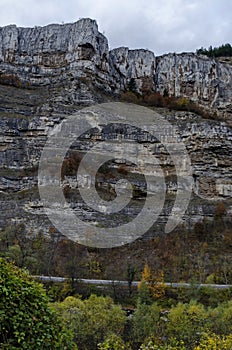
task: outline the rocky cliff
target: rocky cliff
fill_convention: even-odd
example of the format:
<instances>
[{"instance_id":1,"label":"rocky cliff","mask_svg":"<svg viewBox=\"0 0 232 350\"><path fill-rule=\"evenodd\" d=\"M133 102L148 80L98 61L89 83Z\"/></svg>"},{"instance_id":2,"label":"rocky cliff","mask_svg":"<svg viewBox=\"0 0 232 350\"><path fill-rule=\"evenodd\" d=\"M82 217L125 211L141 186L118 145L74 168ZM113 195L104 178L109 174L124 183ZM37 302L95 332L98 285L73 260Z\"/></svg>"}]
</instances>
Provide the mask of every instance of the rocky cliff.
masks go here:
<instances>
[{"instance_id":1,"label":"rocky cliff","mask_svg":"<svg viewBox=\"0 0 232 350\"><path fill-rule=\"evenodd\" d=\"M107 39L99 32L96 21L89 19L83 19L75 23L62 25L52 24L45 27L21 28L11 25L0 29L0 78L4 80L4 74L12 75L19 79L22 84L37 85L50 85L68 80L77 82L81 79L90 79L95 86L110 92L119 92L125 89L130 79L135 78L139 90L141 90L144 78L149 79L151 88L162 93L166 89L170 96L185 96L206 106L231 113L232 95L232 67L228 64L203 56L190 53L176 54L170 54L159 57L155 57L154 53L148 50L130 50L124 47L109 51Z\"/></svg>"},{"instance_id":2,"label":"rocky cliff","mask_svg":"<svg viewBox=\"0 0 232 350\"><path fill-rule=\"evenodd\" d=\"M107 39L98 30L96 22L90 19L83 19L75 23L62 25L54 24L45 27L21 28L11 25L0 29L0 192L0 227L24 221L29 229L48 231L51 224L44 215L37 188L37 170L42 148L49 132L67 116L87 105L112 100L122 91L126 89L131 78L134 78L139 92L143 89L145 83L152 90L162 93L166 90L170 96L190 98L206 108L214 110L223 116L224 121L208 120L189 112L171 112L164 109L159 111L168 120L178 126L179 136L186 146L192 162L193 169L194 193L184 220L187 226L206 217L213 217L217 200L226 200L229 214L232 207L230 201L232 193L232 168L231 149L232 131L229 123L232 116L232 67L228 64L191 53L171 54L157 57L149 50L130 50L124 47L109 51ZM124 222L128 214L135 216L141 206L146 186L143 174L150 171L152 165L150 159L151 155L155 153L159 154L167 176L167 192L168 198L158 224L158 231L162 232L162 223L166 222L177 186L172 162L162 148L154 146L154 140L149 139L146 134L132 128L122 128L119 133L116 126L100 128L97 133L92 132L84 146L80 141L78 152L82 155L92 142L103 141L112 137L118 139L118 134L125 134L127 138L143 144L147 150L144 154L144 163L140 171L127 162L109 164L110 176L105 176L106 170L99 174L99 181L105 196L113 196L115 178L120 174L132 176L135 189L135 200L130 210L126 208L115 220ZM75 199L75 210L88 220L96 221L99 217L98 213L85 210L78 205L80 198L73 193L73 173L69 170L63 177L62 186L68 189L68 196ZM76 157L72 154L67 157L67 162L79 163Z\"/></svg>"}]
</instances>

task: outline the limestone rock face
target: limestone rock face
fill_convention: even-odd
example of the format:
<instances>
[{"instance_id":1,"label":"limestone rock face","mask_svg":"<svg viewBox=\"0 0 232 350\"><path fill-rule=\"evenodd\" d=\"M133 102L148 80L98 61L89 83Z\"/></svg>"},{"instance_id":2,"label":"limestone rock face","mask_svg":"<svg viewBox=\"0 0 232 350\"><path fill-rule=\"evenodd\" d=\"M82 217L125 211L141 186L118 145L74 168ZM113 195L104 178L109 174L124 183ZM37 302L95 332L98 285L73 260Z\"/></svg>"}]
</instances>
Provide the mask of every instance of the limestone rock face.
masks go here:
<instances>
[{"instance_id":1,"label":"limestone rock face","mask_svg":"<svg viewBox=\"0 0 232 350\"><path fill-rule=\"evenodd\" d=\"M117 88L124 90L128 83L131 78L135 79L138 91L141 91L145 79L150 81L150 89L154 88L154 82L153 78L155 73L155 58L154 53L148 50L139 49L137 50L130 50L126 47L121 47L110 51L110 72L116 84Z\"/></svg>"},{"instance_id":2,"label":"limestone rock face","mask_svg":"<svg viewBox=\"0 0 232 350\"><path fill-rule=\"evenodd\" d=\"M117 93L126 89L131 78L135 79L138 92L152 90L162 93L166 90L170 96L183 96L191 99L206 107L222 112L232 113L232 66L204 56L200 56L192 53L172 54L155 57L153 52L143 49L133 50L123 47L109 51L107 38L99 32L96 21L86 18L72 24L52 24L44 27L24 28L19 28L13 25L0 28L0 79L6 79L5 75L14 75L22 84L43 85L65 83L75 100L76 83L80 84L83 79L87 79L95 86L109 92ZM83 88L78 86L79 91Z\"/></svg>"},{"instance_id":3,"label":"limestone rock face","mask_svg":"<svg viewBox=\"0 0 232 350\"><path fill-rule=\"evenodd\" d=\"M180 140L185 144L191 159L193 171L194 189L192 199L185 217L185 222L191 224L205 217L211 218L214 214L215 204L218 200L226 200L229 208L232 213L232 164L231 153L232 130L228 121L232 116L232 65L191 53L171 54L157 57L149 50L130 50L124 47L109 51L107 39L98 30L96 22L90 19L83 19L75 23L62 25L54 24L45 27L21 28L11 25L0 29L0 212L0 227L26 221L28 229L48 231L50 223L44 214L37 187L37 173L40 156L48 134L53 128L69 115L88 105L106 101L127 88L131 78L135 80L138 92L149 90L157 91L163 94L165 89L171 96L190 98L207 108L214 109L225 116L225 121L207 120L189 112L171 112L161 110L166 119L178 126ZM133 176L133 184L138 201L134 202L131 208L126 208L115 220L115 225L119 222L124 223L130 216L137 215L147 189L143 174L151 174L153 167L152 158L154 154L158 155L166 177L168 199L161 216L158 226L165 222L170 212L171 202L177 191L177 181L173 164L162 145L157 145L155 140L150 138L148 132L142 132L132 127L121 127L113 125L101 125L100 129L77 143L78 152L82 156L97 142L101 143L107 140L129 139L127 151L133 153L130 142L134 141L144 148L143 161L136 170L128 161L116 161L111 164L109 173L113 175L105 180L99 175L98 184L102 191L114 196L116 174ZM100 215L88 208L81 208L78 199L72 204L75 211L89 220L97 221ZM76 177L72 174L63 179L62 186L76 191ZM126 153L123 149L118 149L115 156Z\"/></svg>"},{"instance_id":4,"label":"limestone rock face","mask_svg":"<svg viewBox=\"0 0 232 350\"><path fill-rule=\"evenodd\" d=\"M66 78L68 73L69 78L75 78L83 76L85 71L91 73L93 78L98 70L103 76L108 70L108 59L109 53L107 40L102 34L98 32L96 21L89 19L83 19L75 23L62 25L52 24L44 27L24 28L17 28L14 24L0 29L0 57L1 73L16 74L24 81L28 81L33 84L50 84Z\"/></svg>"},{"instance_id":5,"label":"limestone rock face","mask_svg":"<svg viewBox=\"0 0 232 350\"><path fill-rule=\"evenodd\" d=\"M170 95L178 97L183 96L187 97L205 106L221 110L229 110L231 113L232 99L232 67L227 64L223 64L214 59L210 59L204 56L200 56L192 53L182 54L169 54L157 58L156 61L155 84L159 92L163 93L164 89L166 89Z\"/></svg>"}]
</instances>

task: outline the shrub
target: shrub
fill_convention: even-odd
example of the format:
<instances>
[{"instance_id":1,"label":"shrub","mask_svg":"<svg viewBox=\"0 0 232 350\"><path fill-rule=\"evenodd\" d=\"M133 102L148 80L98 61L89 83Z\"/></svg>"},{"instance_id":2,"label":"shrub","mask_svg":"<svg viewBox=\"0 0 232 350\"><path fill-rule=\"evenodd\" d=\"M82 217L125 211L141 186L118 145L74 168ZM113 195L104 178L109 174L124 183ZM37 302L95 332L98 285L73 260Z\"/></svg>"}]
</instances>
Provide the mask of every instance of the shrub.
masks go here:
<instances>
[{"instance_id":1,"label":"shrub","mask_svg":"<svg viewBox=\"0 0 232 350\"><path fill-rule=\"evenodd\" d=\"M140 350L187 350L182 341L178 341L174 338L175 339L170 339L168 343L163 344L158 340L149 339L144 342L139 349Z\"/></svg>"},{"instance_id":2,"label":"shrub","mask_svg":"<svg viewBox=\"0 0 232 350\"><path fill-rule=\"evenodd\" d=\"M225 336L221 336L221 337L215 334L205 334L202 338L200 343L196 348L195 346L194 350L216 350L214 349L221 350L230 350L232 347L232 335Z\"/></svg>"},{"instance_id":3,"label":"shrub","mask_svg":"<svg viewBox=\"0 0 232 350\"><path fill-rule=\"evenodd\" d=\"M30 83L23 83L19 78L17 75L9 74L0 74L0 84L3 85L7 85L16 87L21 88L28 88L30 85Z\"/></svg>"},{"instance_id":4,"label":"shrub","mask_svg":"<svg viewBox=\"0 0 232 350\"><path fill-rule=\"evenodd\" d=\"M67 349L77 349L72 340L71 333L66 330L62 325L55 312L48 306L48 299L41 285L30 280L29 275L12 264L7 262L3 259L0 259L0 344L0 348L12 350L17 349L58 349L62 350Z\"/></svg>"},{"instance_id":5,"label":"shrub","mask_svg":"<svg viewBox=\"0 0 232 350\"><path fill-rule=\"evenodd\" d=\"M164 107L165 105L165 100L163 96L159 93L157 92L153 92L155 93L148 94L143 97L143 102L149 106L160 107Z\"/></svg>"},{"instance_id":6,"label":"shrub","mask_svg":"<svg viewBox=\"0 0 232 350\"><path fill-rule=\"evenodd\" d=\"M121 337L114 334L110 334L104 341L104 342L99 344L98 347L99 350L130 350L130 349L129 345L124 343L123 339Z\"/></svg>"},{"instance_id":7,"label":"shrub","mask_svg":"<svg viewBox=\"0 0 232 350\"><path fill-rule=\"evenodd\" d=\"M128 87L129 91L134 92L136 93L137 91L137 86L136 82L134 78L131 78L128 84Z\"/></svg>"},{"instance_id":8,"label":"shrub","mask_svg":"<svg viewBox=\"0 0 232 350\"><path fill-rule=\"evenodd\" d=\"M148 305L139 303L135 312L132 320L133 332L133 341L138 342L136 343L141 343L145 340L144 339L148 338L152 336L156 336L160 335L159 323L160 317L161 308L156 304L158 303L153 303L152 305Z\"/></svg>"},{"instance_id":9,"label":"shrub","mask_svg":"<svg viewBox=\"0 0 232 350\"><path fill-rule=\"evenodd\" d=\"M211 331L212 332L221 335L228 335L232 333L232 301L227 302L222 304L219 304L216 308L212 309L209 309L208 314L209 323L209 327L208 327Z\"/></svg>"},{"instance_id":10,"label":"shrub","mask_svg":"<svg viewBox=\"0 0 232 350\"><path fill-rule=\"evenodd\" d=\"M120 98L121 100L126 102L138 104L140 102L140 98L139 95L134 92L130 91L125 92L121 93Z\"/></svg>"},{"instance_id":11,"label":"shrub","mask_svg":"<svg viewBox=\"0 0 232 350\"><path fill-rule=\"evenodd\" d=\"M178 341L183 341L187 348L191 348L193 346L198 343L201 335L205 331L207 318L207 312L203 305L199 304L194 301L192 301L188 304L179 303L176 307L172 307L168 315L167 330L167 336L173 338L171 337L175 337Z\"/></svg>"},{"instance_id":12,"label":"shrub","mask_svg":"<svg viewBox=\"0 0 232 350\"><path fill-rule=\"evenodd\" d=\"M227 210L225 204L222 202L218 202L216 206L215 213L215 217L218 218L222 218L225 214L226 216Z\"/></svg>"},{"instance_id":13,"label":"shrub","mask_svg":"<svg viewBox=\"0 0 232 350\"><path fill-rule=\"evenodd\" d=\"M63 302L54 304L55 308L69 328L73 331L77 345L80 349L87 350L91 349L92 350L97 349L98 344L103 342L109 335L113 334L120 335L123 331L126 320L126 314L121 308L121 307L114 304L111 298L102 296L98 297L95 295L91 295L90 298L83 301L81 299L73 297L67 297Z\"/></svg>"}]
</instances>

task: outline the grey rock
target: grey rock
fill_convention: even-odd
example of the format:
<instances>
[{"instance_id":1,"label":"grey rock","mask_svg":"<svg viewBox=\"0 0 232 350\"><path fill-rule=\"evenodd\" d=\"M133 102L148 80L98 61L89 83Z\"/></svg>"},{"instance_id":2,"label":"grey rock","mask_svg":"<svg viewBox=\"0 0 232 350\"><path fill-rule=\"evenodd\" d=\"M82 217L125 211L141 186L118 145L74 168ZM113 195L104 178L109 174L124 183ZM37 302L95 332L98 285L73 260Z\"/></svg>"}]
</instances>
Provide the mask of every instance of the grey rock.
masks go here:
<instances>
[{"instance_id":1,"label":"grey rock","mask_svg":"<svg viewBox=\"0 0 232 350\"><path fill-rule=\"evenodd\" d=\"M232 67L226 63L222 63L217 60L191 53L171 54L155 57L153 52L143 49L133 50L123 47L109 51L107 39L98 30L96 21L86 18L71 24L52 24L44 27L24 28L19 28L13 25L0 28L0 74L15 75L21 80L22 84L45 85L64 83L69 91L69 99L89 102L92 98L84 98L75 94L75 82L81 83L81 79L87 79L95 86L109 92L114 92L118 93L126 88L131 78L135 79L139 93L145 85L151 89L163 93L165 89L172 96L190 98L204 106L222 112L232 113ZM79 86L79 92L85 87ZM68 89L67 85L67 80L70 84ZM86 95L84 89L82 94Z\"/></svg>"},{"instance_id":2,"label":"grey rock","mask_svg":"<svg viewBox=\"0 0 232 350\"><path fill-rule=\"evenodd\" d=\"M14 25L0 28L0 218L0 227L24 221L29 228L38 231L42 228L47 233L50 224L43 212L37 188L37 170L42 150L48 135L62 120L85 106L111 99L117 94L126 89L131 78L135 79L138 94L145 89L157 91L163 94L165 89L171 96L190 98L206 108L213 110L225 118L225 122L205 120L193 113L160 111L168 121L178 126L180 140L185 144L191 159L193 171L194 189L191 202L184 218L185 225L191 225L204 217L212 218L217 200L225 200L229 213L232 209L231 197L232 193L232 131L230 125L232 113L232 68L229 64L191 53L171 54L157 57L149 50L130 50L124 47L109 51L107 39L98 30L96 22L90 19L83 19L75 23L62 25L54 24L45 27L19 28ZM136 147L129 143L135 141L144 147L143 157L138 169L124 157L122 148L116 151L109 149L116 157L115 161L108 166L112 177L106 178L100 173L98 180L98 187L112 199L115 192L116 174L127 175L133 184L136 197L131 206L126 208L115 217L101 215L82 204L80 196L75 195L77 178L73 175L64 177L59 186L70 190L71 206L82 218L96 223L100 218L101 224L111 224L116 225L136 216L141 209L146 191L152 193L153 187L147 189L144 174L149 175L153 170L152 156L157 155L166 177L167 200L159 219L157 230L162 232L162 227L171 211L172 203L177 191L177 181L172 161L165 148L148 133L131 126L120 125L99 125L99 129L86 134L74 146L82 157L94 144L110 140L128 140L128 152L137 153ZM13 86L2 85L9 78ZM169 137L165 133L163 141ZM47 181L53 181L52 176ZM149 232L147 237L153 234Z\"/></svg>"}]
</instances>

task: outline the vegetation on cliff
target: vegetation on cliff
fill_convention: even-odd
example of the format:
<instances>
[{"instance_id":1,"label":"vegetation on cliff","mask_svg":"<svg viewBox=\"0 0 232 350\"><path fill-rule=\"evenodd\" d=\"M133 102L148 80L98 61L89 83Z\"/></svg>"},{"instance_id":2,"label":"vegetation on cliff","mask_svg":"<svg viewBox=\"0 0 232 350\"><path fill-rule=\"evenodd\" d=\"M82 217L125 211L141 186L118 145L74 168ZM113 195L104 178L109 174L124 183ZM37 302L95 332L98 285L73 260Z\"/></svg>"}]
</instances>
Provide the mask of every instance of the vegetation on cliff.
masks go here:
<instances>
[{"instance_id":1,"label":"vegetation on cliff","mask_svg":"<svg viewBox=\"0 0 232 350\"><path fill-rule=\"evenodd\" d=\"M197 54L200 54L205 55L209 57L232 57L232 48L231 44L227 43L218 47L214 47L214 49L211 45L208 49L201 47L201 48L197 50Z\"/></svg>"}]
</instances>

